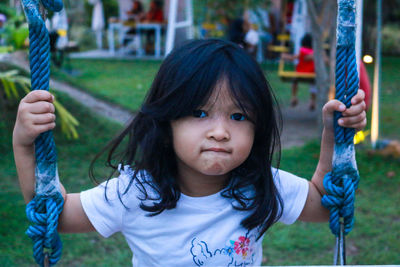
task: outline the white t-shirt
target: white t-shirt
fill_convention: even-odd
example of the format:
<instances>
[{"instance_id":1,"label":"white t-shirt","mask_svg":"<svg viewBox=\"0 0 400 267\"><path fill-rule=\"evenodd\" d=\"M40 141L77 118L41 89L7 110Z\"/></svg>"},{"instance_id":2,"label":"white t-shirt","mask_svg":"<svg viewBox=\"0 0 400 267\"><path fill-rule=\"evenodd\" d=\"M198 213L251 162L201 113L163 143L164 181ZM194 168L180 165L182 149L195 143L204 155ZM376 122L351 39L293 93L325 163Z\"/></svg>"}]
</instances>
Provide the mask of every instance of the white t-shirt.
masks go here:
<instances>
[{"instance_id":1,"label":"white t-shirt","mask_svg":"<svg viewBox=\"0 0 400 267\"><path fill-rule=\"evenodd\" d=\"M255 30L251 29L246 33L245 37L245 41L246 43L254 46L258 44L259 40L259 35Z\"/></svg>"},{"instance_id":2,"label":"white t-shirt","mask_svg":"<svg viewBox=\"0 0 400 267\"><path fill-rule=\"evenodd\" d=\"M118 178L111 179L108 183L106 194L104 188L106 182L94 188L81 193L81 201L84 211L95 228L103 237L108 237L117 232L122 232L126 239L133 253L132 266L252 266L261 265L262 255L262 237L257 241L257 229L249 231L241 226L240 222L249 215L250 211L237 211L232 206L232 199L223 198L219 193L203 197L192 197L182 194L175 209L164 211L160 214L155 216L146 216L147 212L143 211L139 206L141 202L138 198L141 194L135 181L124 195L123 193L131 180L132 172L129 168L125 167ZM275 182L283 200L284 206L283 214L280 221L286 224L291 224L298 218L304 206L308 192L308 182L304 179L283 171L273 169L275 176ZM119 186L120 194L116 193Z\"/></svg>"}]
</instances>

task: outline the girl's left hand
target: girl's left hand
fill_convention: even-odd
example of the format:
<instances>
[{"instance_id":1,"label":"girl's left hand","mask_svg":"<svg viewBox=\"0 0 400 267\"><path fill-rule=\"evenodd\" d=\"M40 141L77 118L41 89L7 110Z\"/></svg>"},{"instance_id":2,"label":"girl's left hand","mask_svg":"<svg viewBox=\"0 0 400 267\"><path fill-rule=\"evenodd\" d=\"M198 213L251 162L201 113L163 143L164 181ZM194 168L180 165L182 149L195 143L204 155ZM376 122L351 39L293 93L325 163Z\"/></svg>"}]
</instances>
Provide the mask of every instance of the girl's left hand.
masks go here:
<instances>
[{"instance_id":1,"label":"girl's left hand","mask_svg":"<svg viewBox=\"0 0 400 267\"><path fill-rule=\"evenodd\" d=\"M337 100L331 100L324 105L323 110L323 120L325 129L333 132L333 115L334 111L342 112L343 117L338 120L338 124L343 127L356 129L358 131L363 130L365 127L367 122L365 108L366 110L366 105L364 101L365 94L362 90L358 90L357 94L351 99L351 107L347 108L343 103Z\"/></svg>"}]
</instances>

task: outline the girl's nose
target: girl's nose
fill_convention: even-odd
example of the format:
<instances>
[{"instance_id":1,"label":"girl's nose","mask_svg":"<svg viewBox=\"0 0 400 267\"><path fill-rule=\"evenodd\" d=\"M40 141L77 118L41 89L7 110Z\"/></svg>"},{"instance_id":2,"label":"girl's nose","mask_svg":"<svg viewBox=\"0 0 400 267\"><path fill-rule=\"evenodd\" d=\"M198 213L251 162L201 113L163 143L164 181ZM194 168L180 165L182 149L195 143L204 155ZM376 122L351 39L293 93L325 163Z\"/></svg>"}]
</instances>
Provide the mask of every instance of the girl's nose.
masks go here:
<instances>
[{"instance_id":1,"label":"girl's nose","mask_svg":"<svg viewBox=\"0 0 400 267\"><path fill-rule=\"evenodd\" d=\"M230 135L228 123L226 122L222 119L218 119L209 126L211 126L207 133L207 138L216 140L217 141L226 141L230 140Z\"/></svg>"}]
</instances>

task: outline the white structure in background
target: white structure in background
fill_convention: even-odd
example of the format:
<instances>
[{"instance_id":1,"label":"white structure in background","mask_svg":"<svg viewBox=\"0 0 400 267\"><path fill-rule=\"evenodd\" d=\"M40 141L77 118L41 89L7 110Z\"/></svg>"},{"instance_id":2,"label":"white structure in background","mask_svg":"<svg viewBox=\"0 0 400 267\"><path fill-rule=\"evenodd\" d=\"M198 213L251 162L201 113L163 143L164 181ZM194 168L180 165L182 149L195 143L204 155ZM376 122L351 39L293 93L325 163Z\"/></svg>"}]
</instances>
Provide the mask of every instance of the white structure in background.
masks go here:
<instances>
[{"instance_id":1,"label":"white structure in background","mask_svg":"<svg viewBox=\"0 0 400 267\"><path fill-rule=\"evenodd\" d=\"M168 20L165 42L165 56L171 51L177 42L193 38L193 9L192 0L164 0L164 17ZM127 21L127 13L132 7L132 0L119 0L119 17L117 21L109 23L108 35L109 51L111 55L115 55L116 52L114 44L114 32L117 32L119 44L122 45L125 38L130 36L126 34L130 27L123 25L123 21ZM136 23L135 27L137 31L136 34L139 39L137 47L137 55L140 56L144 55L143 49L141 47L140 31L148 29L154 29L156 34L155 47L155 52L154 57L157 58L163 56L161 51L162 43L161 33L162 31L163 25L156 23Z\"/></svg>"},{"instance_id":2,"label":"white structure in background","mask_svg":"<svg viewBox=\"0 0 400 267\"><path fill-rule=\"evenodd\" d=\"M301 41L303 37L310 29L310 22L308 18L308 16L306 0L297 0L294 5L292 22L290 31L291 39L294 45L294 49L293 53L296 55L299 54L300 49L301 45Z\"/></svg>"},{"instance_id":3,"label":"white structure in background","mask_svg":"<svg viewBox=\"0 0 400 267\"><path fill-rule=\"evenodd\" d=\"M186 35L186 39L193 39L193 9L192 0L169 0L168 7L168 23L166 39L165 51L165 55L169 54L173 48L175 43L175 39L177 35L177 29L185 29ZM182 21L178 21L178 9L184 9L184 17Z\"/></svg>"},{"instance_id":4,"label":"white structure in background","mask_svg":"<svg viewBox=\"0 0 400 267\"><path fill-rule=\"evenodd\" d=\"M91 27L94 32L96 36L96 41L97 47L98 49L102 49L102 33L104 29L105 25L104 13L103 9L103 5L101 0L89 0L90 4L94 5L93 10Z\"/></svg>"},{"instance_id":5,"label":"white structure in background","mask_svg":"<svg viewBox=\"0 0 400 267\"><path fill-rule=\"evenodd\" d=\"M133 1L131 0L118 0L119 12L119 18L118 16L119 21L124 21L128 20L128 16L127 12L131 10L132 9Z\"/></svg>"}]
</instances>

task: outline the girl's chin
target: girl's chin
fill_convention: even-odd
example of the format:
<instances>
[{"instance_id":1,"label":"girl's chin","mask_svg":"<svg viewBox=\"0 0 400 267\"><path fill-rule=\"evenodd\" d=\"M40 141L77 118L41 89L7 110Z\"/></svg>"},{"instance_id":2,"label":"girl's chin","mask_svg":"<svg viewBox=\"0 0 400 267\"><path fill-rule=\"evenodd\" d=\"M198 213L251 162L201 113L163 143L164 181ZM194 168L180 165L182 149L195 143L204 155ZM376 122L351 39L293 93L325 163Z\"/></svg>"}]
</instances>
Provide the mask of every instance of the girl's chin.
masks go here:
<instances>
[{"instance_id":1,"label":"girl's chin","mask_svg":"<svg viewBox=\"0 0 400 267\"><path fill-rule=\"evenodd\" d=\"M219 176L228 174L231 170L232 169L224 165L217 163L215 163L210 166L208 166L204 169L203 173L207 175L214 176Z\"/></svg>"}]
</instances>

